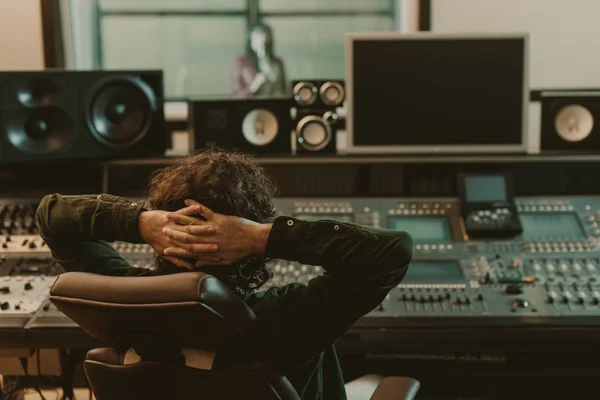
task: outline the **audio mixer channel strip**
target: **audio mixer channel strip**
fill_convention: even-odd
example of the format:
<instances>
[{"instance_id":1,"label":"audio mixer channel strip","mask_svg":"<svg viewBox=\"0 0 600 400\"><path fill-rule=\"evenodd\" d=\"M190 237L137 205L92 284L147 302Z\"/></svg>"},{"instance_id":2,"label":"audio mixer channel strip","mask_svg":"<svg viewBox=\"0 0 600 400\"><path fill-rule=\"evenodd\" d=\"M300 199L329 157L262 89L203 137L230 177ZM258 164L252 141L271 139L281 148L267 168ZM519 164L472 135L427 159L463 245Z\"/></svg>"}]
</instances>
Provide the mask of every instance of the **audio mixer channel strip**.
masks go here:
<instances>
[{"instance_id":1,"label":"audio mixer channel strip","mask_svg":"<svg viewBox=\"0 0 600 400\"><path fill-rule=\"evenodd\" d=\"M600 198L576 197L572 198L515 198L515 211L520 218L522 233L510 238L469 239L465 225L465 220L459 199L402 199L380 198L346 199L277 199L276 206L279 213L310 220L329 219L410 232L415 242L415 253L404 281L390 293L383 303L360 321L356 326L391 327L403 326L408 321L430 321L437 326L493 325L588 326L600 326L600 226ZM35 201L29 200L0 200L1 233L0 238L0 326L30 328L74 325L51 305L47 300L49 288L62 269L52 259L48 248L36 234L34 225ZM321 267L275 260L270 264L274 277L264 288L298 282L306 283L323 272ZM115 248L136 267L153 268L153 250L145 244L114 243Z\"/></svg>"}]
</instances>

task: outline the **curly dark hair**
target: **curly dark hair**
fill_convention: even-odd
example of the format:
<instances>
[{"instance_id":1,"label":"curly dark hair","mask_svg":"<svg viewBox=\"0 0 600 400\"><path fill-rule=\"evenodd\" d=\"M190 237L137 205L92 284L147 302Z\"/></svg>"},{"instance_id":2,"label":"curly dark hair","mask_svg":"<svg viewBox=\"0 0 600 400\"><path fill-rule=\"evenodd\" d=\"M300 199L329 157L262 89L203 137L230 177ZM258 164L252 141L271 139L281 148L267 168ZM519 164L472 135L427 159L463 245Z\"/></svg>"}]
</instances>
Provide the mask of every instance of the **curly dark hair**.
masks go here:
<instances>
[{"instance_id":1,"label":"curly dark hair","mask_svg":"<svg viewBox=\"0 0 600 400\"><path fill-rule=\"evenodd\" d=\"M147 202L151 209L173 211L185 207L184 199L194 199L220 214L237 216L260 223L272 221L275 216L273 199L277 192L276 185L265 173L262 167L249 155L240 152L222 149L212 148L199 151L191 155L178 158L174 163L154 173L149 182ZM202 271L209 273L220 279L240 296L245 297L265 283L272 276L266 266L267 258L253 256L242 260L229 268L221 266L209 267L201 267ZM157 273L162 274L185 271L158 257L157 262Z\"/></svg>"}]
</instances>

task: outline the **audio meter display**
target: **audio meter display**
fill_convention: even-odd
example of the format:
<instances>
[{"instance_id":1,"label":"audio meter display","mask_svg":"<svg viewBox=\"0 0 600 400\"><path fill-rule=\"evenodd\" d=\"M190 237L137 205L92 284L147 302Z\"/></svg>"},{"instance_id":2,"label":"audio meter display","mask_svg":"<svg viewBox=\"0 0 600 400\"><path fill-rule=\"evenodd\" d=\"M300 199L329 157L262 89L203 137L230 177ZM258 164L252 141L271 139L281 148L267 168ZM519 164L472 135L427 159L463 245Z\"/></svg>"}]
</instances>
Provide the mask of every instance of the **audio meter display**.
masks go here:
<instances>
[{"instance_id":1,"label":"audio meter display","mask_svg":"<svg viewBox=\"0 0 600 400\"><path fill-rule=\"evenodd\" d=\"M450 226L447 219L443 217L426 217L388 217L388 229L399 231L404 231L408 232L416 243L448 242L452 242Z\"/></svg>"},{"instance_id":2,"label":"audio meter display","mask_svg":"<svg viewBox=\"0 0 600 400\"><path fill-rule=\"evenodd\" d=\"M538 240L564 238L567 239L582 239L586 236L578 217L576 213L568 212L563 213L524 213L520 214L521 223L523 227L523 238L526 240Z\"/></svg>"},{"instance_id":3,"label":"audio meter display","mask_svg":"<svg viewBox=\"0 0 600 400\"><path fill-rule=\"evenodd\" d=\"M419 260L410 263L405 277L401 283L414 283L418 284L439 283L445 284L452 283L459 283L464 281L462 271L458 262L454 260L424 261Z\"/></svg>"}]
</instances>

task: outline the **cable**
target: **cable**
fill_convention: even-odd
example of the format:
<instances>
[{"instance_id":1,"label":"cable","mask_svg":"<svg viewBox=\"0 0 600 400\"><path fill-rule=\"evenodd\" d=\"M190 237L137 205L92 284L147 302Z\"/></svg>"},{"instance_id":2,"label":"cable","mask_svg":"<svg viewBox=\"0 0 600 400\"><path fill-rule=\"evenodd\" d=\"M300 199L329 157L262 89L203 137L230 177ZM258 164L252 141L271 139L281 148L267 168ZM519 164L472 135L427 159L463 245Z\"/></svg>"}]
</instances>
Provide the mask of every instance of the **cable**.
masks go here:
<instances>
[{"instance_id":1,"label":"cable","mask_svg":"<svg viewBox=\"0 0 600 400\"><path fill-rule=\"evenodd\" d=\"M34 388L39 394L42 400L46 400L41 391L36 381L34 384L34 381L30 375L28 369L28 358L24 357L20 358L19 359L23 369L26 376L26 377L30 379L34 386Z\"/></svg>"}]
</instances>

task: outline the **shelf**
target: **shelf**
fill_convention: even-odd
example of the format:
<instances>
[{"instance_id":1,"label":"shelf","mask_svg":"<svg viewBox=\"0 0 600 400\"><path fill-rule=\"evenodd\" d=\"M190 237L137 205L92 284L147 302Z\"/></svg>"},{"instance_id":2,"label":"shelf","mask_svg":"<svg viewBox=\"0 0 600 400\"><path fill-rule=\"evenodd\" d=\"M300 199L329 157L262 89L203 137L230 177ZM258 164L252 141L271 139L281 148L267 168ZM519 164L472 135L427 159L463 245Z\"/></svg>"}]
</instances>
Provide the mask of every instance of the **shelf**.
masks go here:
<instances>
[{"instance_id":1,"label":"shelf","mask_svg":"<svg viewBox=\"0 0 600 400\"><path fill-rule=\"evenodd\" d=\"M263 165L292 164L431 164L454 163L458 164L473 163L506 163L543 162L547 163L574 162L600 162L600 154L571 155L563 154L519 155L477 154L479 155L440 155L436 156L426 155L371 156L340 155L336 156L291 156L269 157L257 157L258 162ZM105 166L158 166L171 164L177 156L136 159L127 159L115 160L106 162Z\"/></svg>"}]
</instances>

